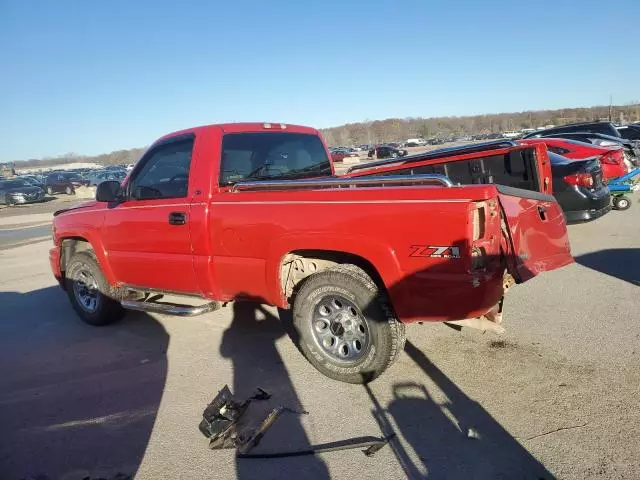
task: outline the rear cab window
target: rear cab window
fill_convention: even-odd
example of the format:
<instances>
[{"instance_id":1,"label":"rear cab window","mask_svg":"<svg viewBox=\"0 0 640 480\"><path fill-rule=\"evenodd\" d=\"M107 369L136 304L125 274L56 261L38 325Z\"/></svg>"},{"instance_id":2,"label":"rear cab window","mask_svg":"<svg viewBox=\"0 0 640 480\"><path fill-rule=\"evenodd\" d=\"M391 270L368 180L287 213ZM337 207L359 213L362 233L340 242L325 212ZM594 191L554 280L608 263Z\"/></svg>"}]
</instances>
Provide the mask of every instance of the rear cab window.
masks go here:
<instances>
[{"instance_id":1,"label":"rear cab window","mask_svg":"<svg viewBox=\"0 0 640 480\"><path fill-rule=\"evenodd\" d=\"M240 133L228 133L223 136L220 166L220 186L227 186L244 181L251 181L318 177L331 175L331 165L322 141L317 135L300 133L278 132L264 132L256 133L242 132Z\"/></svg>"}]
</instances>

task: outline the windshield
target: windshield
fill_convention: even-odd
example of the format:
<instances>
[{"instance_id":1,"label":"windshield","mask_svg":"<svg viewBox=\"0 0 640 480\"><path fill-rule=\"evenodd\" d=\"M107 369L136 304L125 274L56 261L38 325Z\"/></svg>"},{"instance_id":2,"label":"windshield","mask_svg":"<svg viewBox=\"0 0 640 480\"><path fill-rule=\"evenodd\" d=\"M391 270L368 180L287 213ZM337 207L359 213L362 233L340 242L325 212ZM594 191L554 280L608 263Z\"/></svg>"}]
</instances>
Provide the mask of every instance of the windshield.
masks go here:
<instances>
[{"instance_id":1,"label":"windshield","mask_svg":"<svg viewBox=\"0 0 640 480\"><path fill-rule=\"evenodd\" d=\"M82 176L76 173L64 173L62 174L66 179L71 180L81 181L84 180Z\"/></svg>"},{"instance_id":2,"label":"windshield","mask_svg":"<svg viewBox=\"0 0 640 480\"><path fill-rule=\"evenodd\" d=\"M2 187L5 188L14 188L27 187L31 186L30 184L23 180L19 179L12 179L14 180L3 181L2 183Z\"/></svg>"},{"instance_id":3,"label":"windshield","mask_svg":"<svg viewBox=\"0 0 640 480\"><path fill-rule=\"evenodd\" d=\"M220 178L220 185L229 185L245 180L288 179L331 175L331 166L323 144L318 136L310 134L288 133L234 133L223 136Z\"/></svg>"}]
</instances>

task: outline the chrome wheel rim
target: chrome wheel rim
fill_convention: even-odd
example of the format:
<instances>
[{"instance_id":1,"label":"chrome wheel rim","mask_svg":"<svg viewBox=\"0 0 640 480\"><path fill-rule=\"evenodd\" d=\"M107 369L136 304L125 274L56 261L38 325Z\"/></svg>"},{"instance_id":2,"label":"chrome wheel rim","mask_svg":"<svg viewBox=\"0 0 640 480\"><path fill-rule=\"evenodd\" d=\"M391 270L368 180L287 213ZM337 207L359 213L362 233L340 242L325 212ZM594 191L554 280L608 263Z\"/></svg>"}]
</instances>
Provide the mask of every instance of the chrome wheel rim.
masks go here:
<instances>
[{"instance_id":1,"label":"chrome wheel rim","mask_svg":"<svg viewBox=\"0 0 640 480\"><path fill-rule=\"evenodd\" d=\"M366 320L357 306L347 299L339 295L328 295L321 298L314 307L311 320L311 328L315 342L325 356L334 361L351 363L356 361L364 355L370 343L370 331Z\"/></svg>"},{"instance_id":2,"label":"chrome wheel rim","mask_svg":"<svg viewBox=\"0 0 640 480\"><path fill-rule=\"evenodd\" d=\"M100 294L97 283L91 272L85 264L77 270L73 284L74 294L81 308L89 313L95 313L99 307L100 299Z\"/></svg>"}]
</instances>

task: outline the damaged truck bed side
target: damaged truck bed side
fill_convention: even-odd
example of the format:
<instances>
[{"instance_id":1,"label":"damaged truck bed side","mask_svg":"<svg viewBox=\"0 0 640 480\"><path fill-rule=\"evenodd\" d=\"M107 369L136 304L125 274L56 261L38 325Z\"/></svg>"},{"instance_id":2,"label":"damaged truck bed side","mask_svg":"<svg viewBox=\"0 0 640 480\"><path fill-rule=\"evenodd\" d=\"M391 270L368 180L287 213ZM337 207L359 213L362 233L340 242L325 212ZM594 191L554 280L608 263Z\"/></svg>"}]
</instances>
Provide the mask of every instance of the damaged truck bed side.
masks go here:
<instances>
[{"instance_id":1,"label":"damaged truck bed side","mask_svg":"<svg viewBox=\"0 0 640 480\"><path fill-rule=\"evenodd\" d=\"M374 379L392 363L403 347L405 322L472 320L483 327L499 323L505 289L543 271L556 269L572 262L565 224L560 209L551 195L549 164L544 149L506 145L492 153L514 160L508 166L524 184L499 185L489 181L461 182L454 171L456 160L447 165L448 171L423 173L394 171L395 165L378 166L344 177L336 177L324 142L315 129L283 124L228 124L199 127L167 135L148 148L124 183L104 182L98 188L96 200L57 213L54 219L54 246L50 252L51 267L81 319L97 326L119 319L124 308L188 316L213 310L230 301L250 300L292 309L296 343L304 355L321 373L341 381L359 383ZM201 301L164 302L167 293ZM477 152L445 154L447 158L488 154L482 148Z\"/></svg>"}]
</instances>

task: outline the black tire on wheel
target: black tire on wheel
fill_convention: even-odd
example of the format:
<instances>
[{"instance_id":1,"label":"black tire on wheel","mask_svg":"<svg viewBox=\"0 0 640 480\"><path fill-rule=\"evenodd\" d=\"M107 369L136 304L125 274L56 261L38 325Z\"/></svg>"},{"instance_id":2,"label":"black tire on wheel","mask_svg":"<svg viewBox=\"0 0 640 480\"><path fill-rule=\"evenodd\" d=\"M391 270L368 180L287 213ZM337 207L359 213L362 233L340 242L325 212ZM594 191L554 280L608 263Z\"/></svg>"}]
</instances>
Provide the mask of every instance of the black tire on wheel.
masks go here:
<instances>
[{"instance_id":1,"label":"black tire on wheel","mask_svg":"<svg viewBox=\"0 0 640 480\"><path fill-rule=\"evenodd\" d=\"M67 195L71 195L75 193L73 188L71 186L67 186L65 190L65 192Z\"/></svg>"},{"instance_id":2,"label":"black tire on wheel","mask_svg":"<svg viewBox=\"0 0 640 480\"><path fill-rule=\"evenodd\" d=\"M67 293L73 307L82 320L86 323L93 326L101 326L110 324L119 320L124 316L125 312L120 303L109 296L113 291L105 279L95 255L92 251L82 251L74 254L67 265L65 283ZM95 297L95 303L90 300Z\"/></svg>"},{"instance_id":3,"label":"black tire on wheel","mask_svg":"<svg viewBox=\"0 0 640 480\"><path fill-rule=\"evenodd\" d=\"M46 189L46 193L49 195L53 195L53 190L51 186L47 186Z\"/></svg>"},{"instance_id":4,"label":"black tire on wheel","mask_svg":"<svg viewBox=\"0 0 640 480\"><path fill-rule=\"evenodd\" d=\"M631 206L631 202L627 197L623 196L616 196L613 200L613 208L617 210L621 210L621 211L629 209Z\"/></svg>"},{"instance_id":5,"label":"black tire on wheel","mask_svg":"<svg viewBox=\"0 0 640 480\"><path fill-rule=\"evenodd\" d=\"M339 381L357 384L367 383L378 377L394 362L405 343L405 327L394 315L384 294L364 271L355 265L340 265L307 277L295 298L293 309L293 323L298 335L298 347L309 362L325 376Z\"/></svg>"}]
</instances>

